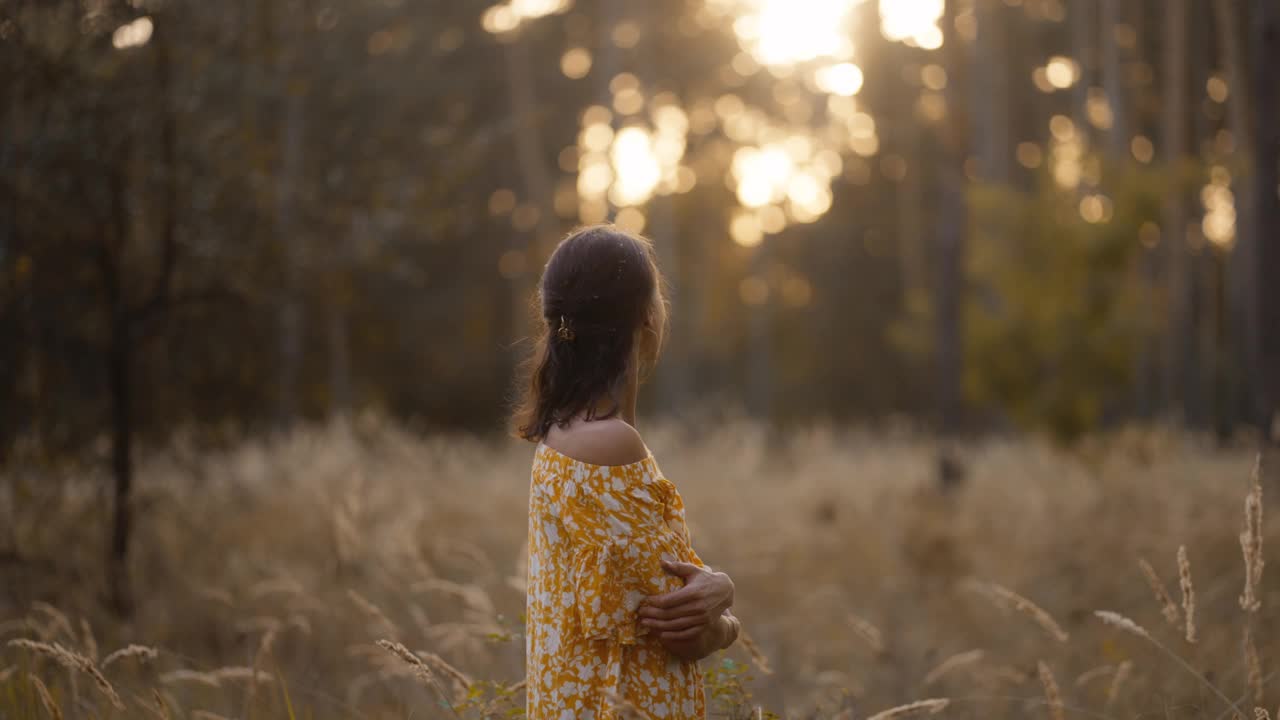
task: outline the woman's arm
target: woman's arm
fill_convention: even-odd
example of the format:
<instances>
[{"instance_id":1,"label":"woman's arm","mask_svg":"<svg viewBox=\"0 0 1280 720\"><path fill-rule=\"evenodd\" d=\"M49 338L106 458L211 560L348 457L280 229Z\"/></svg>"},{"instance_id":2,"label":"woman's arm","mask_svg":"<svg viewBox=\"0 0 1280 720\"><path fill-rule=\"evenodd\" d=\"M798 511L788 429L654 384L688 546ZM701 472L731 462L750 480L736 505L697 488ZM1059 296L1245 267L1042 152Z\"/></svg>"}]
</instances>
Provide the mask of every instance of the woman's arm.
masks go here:
<instances>
[{"instance_id":1,"label":"woman's arm","mask_svg":"<svg viewBox=\"0 0 1280 720\"><path fill-rule=\"evenodd\" d=\"M740 631L740 623L728 610L733 605L734 585L729 576L692 563L663 561L664 570L684 578L685 586L677 591L647 598L638 610L642 625L654 633L668 650L679 657L689 660L698 660L734 643Z\"/></svg>"},{"instance_id":2,"label":"woman's arm","mask_svg":"<svg viewBox=\"0 0 1280 720\"><path fill-rule=\"evenodd\" d=\"M725 573L715 572L696 564L663 560L662 565L664 570L682 578L685 584L682 588L669 593L647 597L642 603L638 611L642 625L657 633L686 632L711 624L733 605L735 587L730 577ZM677 639L688 639L683 635Z\"/></svg>"}]
</instances>

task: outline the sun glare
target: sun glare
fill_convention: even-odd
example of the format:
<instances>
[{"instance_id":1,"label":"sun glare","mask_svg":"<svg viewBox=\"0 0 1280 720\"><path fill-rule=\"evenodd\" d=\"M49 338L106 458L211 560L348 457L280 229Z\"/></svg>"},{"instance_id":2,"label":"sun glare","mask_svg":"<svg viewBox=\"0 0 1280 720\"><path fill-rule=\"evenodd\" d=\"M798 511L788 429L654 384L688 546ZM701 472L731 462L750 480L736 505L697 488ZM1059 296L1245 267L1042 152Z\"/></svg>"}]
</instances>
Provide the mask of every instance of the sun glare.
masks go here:
<instances>
[{"instance_id":1,"label":"sun glare","mask_svg":"<svg viewBox=\"0 0 1280 720\"><path fill-rule=\"evenodd\" d=\"M141 17L116 29L112 37L113 48L123 49L145 45L151 38L153 31L153 21L147 17Z\"/></svg>"},{"instance_id":2,"label":"sun glare","mask_svg":"<svg viewBox=\"0 0 1280 720\"><path fill-rule=\"evenodd\" d=\"M493 34L504 34L517 29L523 22L554 14L563 13L571 7L571 0L510 0L489 7L482 15L481 22L484 29Z\"/></svg>"},{"instance_id":3,"label":"sun glare","mask_svg":"<svg viewBox=\"0 0 1280 720\"><path fill-rule=\"evenodd\" d=\"M741 44L760 64L768 66L786 66L821 59L847 60L854 53L851 38L851 11L862 0L708 0L710 10L733 17L733 29Z\"/></svg>"},{"instance_id":4,"label":"sun glare","mask_svg":"<svg viewBox=\"0 0 1280 720\"><path fill-rule=\"evenodd\" d=\"M886 39L897 41L931 50L939 48L943 43L943 36L939 25L944 9L944 0L880 0L881 32Z\"/></svg>"}]
</instances>

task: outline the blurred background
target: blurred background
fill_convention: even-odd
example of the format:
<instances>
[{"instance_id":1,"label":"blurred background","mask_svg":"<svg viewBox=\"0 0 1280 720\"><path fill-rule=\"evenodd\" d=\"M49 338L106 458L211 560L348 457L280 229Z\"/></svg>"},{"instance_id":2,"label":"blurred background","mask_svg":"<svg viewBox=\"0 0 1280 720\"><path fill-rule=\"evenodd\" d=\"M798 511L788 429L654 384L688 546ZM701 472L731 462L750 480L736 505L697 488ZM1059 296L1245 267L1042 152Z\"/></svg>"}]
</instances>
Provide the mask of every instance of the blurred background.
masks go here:
<instances>
[{"instance_id":1,"label":"blurred background","mask_svg":"<svg viewBox=\"0 0 1280 720\"><path fill-rule=\"evenodd\" d=\"M640 408L656 424L650 443L676 470L702 468L716 451L746 452L741 477L807 483L796 532L815 521L843 528L845 483L882 482L901 494L971 476L976 483L1083 474L1099 485L1053 490L1093 518L1087 498L1133 483L1100 471L1117 436L1136 472L1247 475L1253 451L1280 420L1280 10L1272 0L455 0L0 0L0 518L2 609L24 613L33 599L126 615L140 603L191 603L181 565L196 508L236 516L311 503L338 525L313 530L344 542L387 519L353 499L388 477L453 498L483 486L501 497L515 526L478 556L503 556L492 578L441 575L489 589L517 575L525 449L502 440L515 370L540 326L531 302L543 262L562 236L580 224L611 222L654 239L673 297L670 345ZM201 585L260 584L265 526L210 518L202 530L258 559L235 568L209 561ZM403 529L423 552L476 558L474 525L433 546L441 506L419 498ZM929 573L975 570L917 537L905 546ZM1191 489L1176 484L1164 532L1195 527ZM968 457L973 473L935 454L938 440L1005 449ZM221 659L234 641L205 642L167 625L159 637ZM731 563L736 524L710 519L711 557ZM1010 503L1044 522L1061 522L1033 491L1017 485ZM847 429L883 438L901 464L865 467L878 442ZM376 476L390 442L414 458ZM784 704L801 692L780 679L769 697ZM792 467L797 445L822 469ZM941 499L941 517L969 517ZM490 523L484 509L454 510ZM1017 539L984 539L987 551ZM1227 487L1234 509L1244 485Z\"/></svg>"}]
</instances>

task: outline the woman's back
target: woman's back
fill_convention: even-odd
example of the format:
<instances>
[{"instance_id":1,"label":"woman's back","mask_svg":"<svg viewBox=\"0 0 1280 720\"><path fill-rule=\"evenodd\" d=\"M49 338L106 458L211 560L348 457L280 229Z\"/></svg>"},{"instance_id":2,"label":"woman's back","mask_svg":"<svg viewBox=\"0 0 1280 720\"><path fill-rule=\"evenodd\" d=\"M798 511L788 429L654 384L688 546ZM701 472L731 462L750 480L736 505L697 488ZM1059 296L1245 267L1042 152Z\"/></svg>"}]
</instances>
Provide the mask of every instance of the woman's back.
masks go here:
<instances>
[{"instance_id":1,"label":"woman's back","mask_svg":"<svg viewBox=\"0 0 1280 720\"><path fill-rule=\"evenodd\" d=\"M636 610L644 597L679 590L682 580L663 571L662 557L702 564L690 546L682 501L673 484L666 480L633 428L618 420L573 424L591 426L547 436L560 450L541 442L535 454L530 490L528 606L527 610L528 716L533 720L548 718L612 718L620 700L653 718L703 718L704 702L697 665L674 657L637 622ZM571 450L591 460L624 459L621 463L591 463L567 454Z\"/></svg>"}]
</instances>

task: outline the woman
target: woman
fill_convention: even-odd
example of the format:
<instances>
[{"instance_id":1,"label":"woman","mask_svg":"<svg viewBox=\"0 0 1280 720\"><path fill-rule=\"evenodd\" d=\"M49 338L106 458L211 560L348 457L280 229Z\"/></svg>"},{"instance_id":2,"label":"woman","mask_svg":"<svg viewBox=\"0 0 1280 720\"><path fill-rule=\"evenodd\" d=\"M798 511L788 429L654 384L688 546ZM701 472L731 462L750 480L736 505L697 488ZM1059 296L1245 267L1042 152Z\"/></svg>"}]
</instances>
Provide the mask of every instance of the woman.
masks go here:
<instances>
[{"instance_id":1,"label":"woman","mask_svg":"<svg viewBox=\"0 0 1280 720\"><path fill-rule=\"evenodd\" d=\"M539 292L543 327L528 366L528 387L515 419L518 435L537 444L530 489L527 627L527 713L530 720L572 720L616 718L623 707L646 718L705 718L704 697L696 661L735 642L741 626L730 612L734 585L726 575L708 570L691 547L680 494L663 475L635 428L636 396L641 379L656 363L667 320L661 280L651 243L610 226L594 226L577 231L559 244L546 265Z\"/></svg>"}]
</instances>

